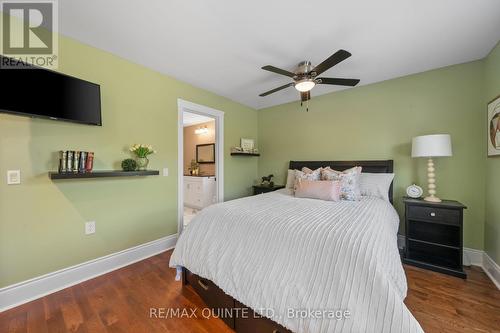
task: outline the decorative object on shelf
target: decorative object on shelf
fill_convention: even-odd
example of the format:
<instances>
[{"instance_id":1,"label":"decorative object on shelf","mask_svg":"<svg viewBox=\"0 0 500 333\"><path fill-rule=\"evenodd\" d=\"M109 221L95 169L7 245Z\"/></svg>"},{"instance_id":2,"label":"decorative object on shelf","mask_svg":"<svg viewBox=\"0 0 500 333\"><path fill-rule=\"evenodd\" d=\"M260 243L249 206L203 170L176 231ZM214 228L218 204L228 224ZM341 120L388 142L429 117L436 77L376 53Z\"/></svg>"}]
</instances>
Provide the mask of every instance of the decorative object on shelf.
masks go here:
<instances>
[{"instance_id":1,"label":"decorative object on shelf","mask_svg":"<svg viewBox=\"0 0 500 333\"><path fill-rule=\"evenodd\" d=\"M134 153L137 157L137 162L138 170L146 170L149 162L148 156L157 152L153 149L151 145L139 144L134 144L130 149L130 151Z\"/></svg>"},{"instance_id":2,"label":"decorative object on shelf","mask_svg":"<svg viewBox=\"0 0 500 333\"><path fill-rule=\"evenodd\" d=\"M86 164L87 156L87 152L83 151L81 151L80 154L79 164L78 168L78 172L82 173L86 171Z\"/></svg>"},{"instance_id":3,"label":"decorative object on shelf","mask_svg":"<svg viewBox=\"0 0 500 333\"><path fill-rule=\"evenodd\" d=\"M443 201L436 196L435 172L433 157L447 157L452 156L451 136L447 134L436 134L434 135L429 135L414 137L412 141L412 157L427 157L428 159L427 167L428 187L428 196L424 198L425 201L434 202L439 202Z\"/></svg>"},{"instance_id":4,"label":"decorative object on shelf","mask_svg":"<svg viewBox=\"0 0 500 333\"><path fill-rule=\"evenodd\" d=\"M72 172L77 173L79 172L80 154L81 156L80 151L75 151L74 154L73 159L73 163Z\"/></svg>"},{"instance_id":5,"label":"decorative object on shelf","mask_svg":"<svg viewBox=\"0 0 500 333\"><path fill-rule=\"evenodd\" d=\"M58 173L83 173L92 171L93 163L93 152L77 151L59 151L59 164Z\"/></svg>"},{"instance_id":6,"label":"decorative object on shelf","mask_svg":"<svg viewBox=\"0 0 500 333\"><path fill-rule=\"evenodd\" d=\"M488 115L487 120L488 136L487 140L488 148L488 156L495 156L500 155L500 95L488 103Z\"/></svg>"},{"instance_id":7,"label":"decorative object on shelf","mask_svg":"<svg viewBox=\"0 0 500 333\"><path fill-rule=\"evenodd\" d=\"M124 171L135 171L137 167L137 162L133 159L129 158L122 161L121 166Z\"/></svg>"},{"instance_id":8,"label":"decorative object on shelf","mask_svg":"<svg viewBox=\"0 0 500 333\"><path fill-rule=\"evenodd\" d=\"M242 138L241 141L241 147L231 147L230 151L231 155L236 155L245 156L243 155L252 156L260 156L259 153L258 149L254 147L254 140L252 139L246 139Z\"/></svg>"},{"instance_id":9,"label":"decorative object on shelf","mask_svg":"<svg viewBox=\"0 0 500 333\"><path fill-rule=\"evenodd\" d=\"M139 157L138 156L137 161L138 170L147 170L147 167L149 163L149 159L146 157Z\"/></svg>"},{"instance_id":10,"label":"decorative object on shelf","mask_svg":"<svg viewBox=\"0 0 500 333\"><path fill-rule=\"evenodd\" d=\"M66 168L66 172L72 172L73 164L73 159L74 151L67 151L67 158L66 163L67 167Z\"/></svg>"},{"instance_id":11,"label":"decorative object on shelf","mask_svg":"<svg viewBox=\"0 0 500 333\"><path fill-rule=\"evenodd\" d=\"M65 151L60 151L59 167L58 171L60 172L58 173L65 173L67 169L67 152Z\"/></svg>"},{"instance_id":12,"label":"decorative object on shelf","mask_svg":"<svg viewBox=\"0 0 500 333\"><path fill-rule=\"evenodd\" d=\"M272 179L274 176L275 175L271 174L267 176L263 176L261 182L260 186L266 186L273 187L274 185L274 181L273 183Z\"/></svg>"},{"instance_id":13,"label":"decorative object on shelf","mask_svg":"<svg viewBox=\"0 0 500 333\"><path fill-rule=\"evenodd\" d=\"M240 142L241 148L243 152L247 152L249 153L253 152L254 146L254 140L252 139L241 138Z\"/></svg>"},{"instance_id":14,"label":"decorative object on shelf","mask_svg":"<svg viewBox=\"0 0 500 333\"><path fill-rule=\"evenodd\" d=\"M411 184L413 185L408 186L406 190L407 195L412 198L420 198L423 194L423 189L419 186L415 184Z\"/></svg>"},{"instance_id":15,"label":"decorative object on shelf","mask_svg":"<svg viewBox=\"0 0 500 333\"><path fill-rule=\"evenodd\" d=\"M200 144L196 145L196 162L202 164L214 164L215 162L215 143L211 143L207 144Z\"/></svg>"},{"instance_id":16,"label":"decorative object on shelf","mask_svg":"<svg viewBox=\"0 0 500 333\"><path fill-rule=\"evenodd\" d=\"M199 175L199 165L196 161L195 159L192 159L190 164L190 168L189 169L190 175L196 176Z\"/></svg>"},{"instance_id":17,"label":"decorative object on shelf","mask_svg":"<svg viewBox=\"0 0 500 333\"><path fill-rule=\"evenodd\" d=\"M87 152L87 157L85 165L85 172L92 172L93 168L94 154L94 152Z\"/></svg>"}]
</instances>

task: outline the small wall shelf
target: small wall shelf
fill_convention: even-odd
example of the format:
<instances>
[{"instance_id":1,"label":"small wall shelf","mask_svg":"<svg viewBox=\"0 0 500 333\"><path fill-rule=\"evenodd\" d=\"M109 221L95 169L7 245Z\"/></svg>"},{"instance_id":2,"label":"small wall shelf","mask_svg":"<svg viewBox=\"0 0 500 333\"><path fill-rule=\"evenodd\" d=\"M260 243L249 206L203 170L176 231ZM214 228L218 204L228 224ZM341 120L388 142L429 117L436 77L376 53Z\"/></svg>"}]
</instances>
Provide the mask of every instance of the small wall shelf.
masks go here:
<instances>
[{"instance_id":1,"label":"small wall shelf","mask_svg":"<svg viewBox=\"0 0 500 333\"><path fill-rule=\"evenodd\" d=\"M73 173L69 172L65 173L53 172L49 172L49 178L53 180L60 179L76 179L99 178L119 177L142 176L148 176L159 175L159 170L134 171L110 170L101 170L99 171L95 171L84 173Z\"/></svg>"},{"instance_id":2,"label":"small wall shelf","mask_svg":"<svg viewBox=\"0 0 500 333\"><path fill-rule=\"evenodd\" d=\"M233 152L232 151L231 156L260 156L260 154L256 153L251 153L237 152Z\"/></svg>"}]
</instances>

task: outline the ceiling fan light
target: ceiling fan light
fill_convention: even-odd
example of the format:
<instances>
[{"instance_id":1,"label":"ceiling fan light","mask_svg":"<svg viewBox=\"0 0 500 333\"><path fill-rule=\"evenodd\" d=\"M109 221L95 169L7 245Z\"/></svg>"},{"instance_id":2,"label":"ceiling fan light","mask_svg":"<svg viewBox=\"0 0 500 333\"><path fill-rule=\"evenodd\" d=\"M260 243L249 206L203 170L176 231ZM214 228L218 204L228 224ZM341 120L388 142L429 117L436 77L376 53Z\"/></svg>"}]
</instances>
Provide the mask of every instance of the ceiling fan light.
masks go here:
<instances>
[{"instance_id":1,"label":"ceiling fan light","mask_svg":"<svg viewBox=\"0 0 500 333\"><path fill-rule=\"evenodd\" d=\"M301 80L295 83L295 88L300 92L307 92L311 90L315 85L316 84L313 80L307 79L303 79L305 80Z\"/></svg>"}]
</instances>

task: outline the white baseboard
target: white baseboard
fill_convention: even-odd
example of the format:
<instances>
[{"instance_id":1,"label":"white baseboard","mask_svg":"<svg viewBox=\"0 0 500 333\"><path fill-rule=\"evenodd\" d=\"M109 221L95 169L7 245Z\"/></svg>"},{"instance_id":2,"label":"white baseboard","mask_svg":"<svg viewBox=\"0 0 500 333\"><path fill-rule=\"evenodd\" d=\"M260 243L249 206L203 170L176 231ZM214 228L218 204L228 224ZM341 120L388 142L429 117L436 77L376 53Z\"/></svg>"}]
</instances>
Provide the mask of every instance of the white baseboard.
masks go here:
<instances>
[{"instance_id":1,"label":"white baseboard","mask_svg":"<svg viewBox=\"0 0 500 333\"><path fill-rule=\"evenodd\" d=\"M177 239L177 233L143 244L108 255L37 277L18 283L0 289L0 312L28 302L63 289L136 262L160 253L172 248L175 246Z\"/></svg>"},{"instance_id":2,"label":"white baseboard","mask_svg":"<svg viewBox=\"0 0 500 333\"><path fill-rule=\"evenodd\" d=\"M500 288L500 266L486 253L484 253L483 268L485 272L494 283L497 287L499 290Z\"/></svg>"},{"instance_id":3,"label":"white baseboard","mask_svg":"<svg viewBox=\"0 0 500 333\"><path fill-rule=\"evenodd\" d=\"M483 265L483 259L485 254L484 251L470 248L465 248L464 246L463 251L463 265L468 266L472 265L482 267Z\"/></svg>"}]
</instances>

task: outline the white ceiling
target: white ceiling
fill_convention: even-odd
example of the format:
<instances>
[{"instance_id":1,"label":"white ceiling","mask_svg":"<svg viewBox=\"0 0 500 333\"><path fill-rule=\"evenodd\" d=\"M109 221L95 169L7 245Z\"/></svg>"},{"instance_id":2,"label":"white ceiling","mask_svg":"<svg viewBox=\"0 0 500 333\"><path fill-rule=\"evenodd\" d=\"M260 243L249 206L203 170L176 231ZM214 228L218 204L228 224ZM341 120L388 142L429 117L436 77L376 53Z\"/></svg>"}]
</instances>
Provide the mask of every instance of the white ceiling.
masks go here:
<instances>
[{"instance_id":1,"label":"white ceiling","mask_svg":"<svg viewBox=\"0 0 500 333\"><path fill-rule=\"evenodd\" d=\"M191 126L194 125L207 122L214 121L216 121L214 119L209 117L193 113L187 112L183 112L183 127Z\"/></svg>"},{"instance_id":2,"label":"white ceiling","mask_svg":"<svg viewBox=\"0 0 500 333\"><path fill-rule=\"evenodd\" d=\"M63 34L207 90L255 108L261 108L297 100L299 93L292 88L261 98L258 94L289 82L289 78L261 70L261 66L269 64L290 70L301 60L309 60L317 64L342 47L354 55L323 74L323 76L360 78L362 85L454 64L475 60L486 56L500 38L500 0L321 0L249 0L245 1L225 0L150 0L146 1L102 0L72 0L59 2L60 30ZM340 89L332 86L318 86L312 92L312 96Z\"/></svg>"}]
</instances>

